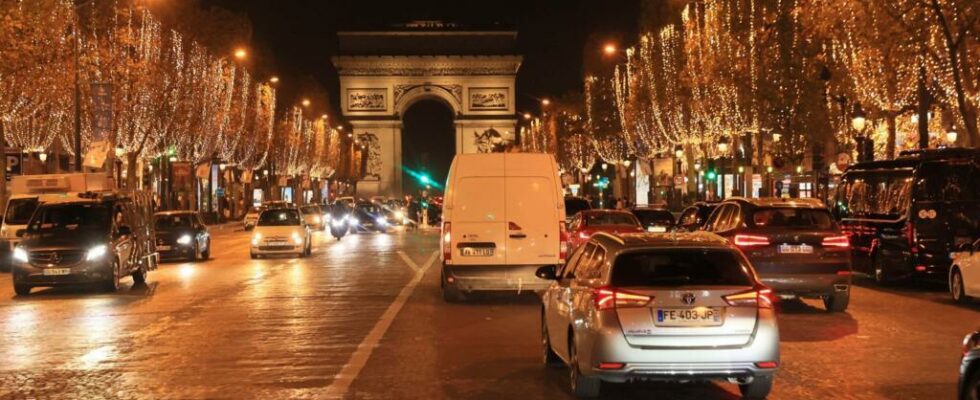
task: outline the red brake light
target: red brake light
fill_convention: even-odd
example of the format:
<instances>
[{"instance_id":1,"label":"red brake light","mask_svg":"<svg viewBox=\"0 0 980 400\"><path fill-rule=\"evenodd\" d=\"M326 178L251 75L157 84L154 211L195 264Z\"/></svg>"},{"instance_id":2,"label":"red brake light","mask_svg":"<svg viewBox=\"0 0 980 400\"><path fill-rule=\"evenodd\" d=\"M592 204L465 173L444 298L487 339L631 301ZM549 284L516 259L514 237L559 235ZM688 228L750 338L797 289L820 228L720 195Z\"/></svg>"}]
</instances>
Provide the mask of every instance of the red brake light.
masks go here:
<instances>
[{"instance_id":1,"label":"red brake light","mask_svg":"<svg viewBox=\"0 0 980 400\"><path fill-rule=\"evenodd\" d=\"M758 368L767 369L773 369L778 367L778 363L773 361L768 361L766 362L759 362L755 363Z\"/></svg>"},{"instance_id":2,"label":"red brake light","mask_svg":"<svg viewBox=\"0 0 980 400\"><path fill-rule=\"evenodd\" d=\"M598 288L594 290L594 303L597 310L607 310L617 308L640 307L646 306L654 299L653 297L620 291L612 288Z\"/></svg>"},{"instance_id":3,"label":"red brake light","mask_svg":"<svg viewBox=\"0 0 980 400\"><path fill-rule=\"evenodd\" d=\"M832 236L823 238L822 244L824 247L828 247L849 248L849 241L848 237L844 235L838 236Z\"/></svg>"},{"instance_id":4,"label":"red brake light","mask_svg":"<svg viewBox=\"0 0 980 400\"><path fill-rule=\"evenodd\" d=\"M734 237L734 241L735 245L740 247L761 246L765 246L770 244L768 237L763 236L751 235L739 234Z\"/></svg>"},{"instance_id":5,"label":"red brake light","mask_svg":"<svg viewBox=\"0 0 980 400\"><path fill-rule=\"evenodd\" d=\"M452 256L451 243L451 222L444 222L442 228L442 244L441 244L443 256L443 261L450 261Z\"/></svg>"},{"instance_id":6,"label":"red brake light","mask_svg":"<svg viewBox=\"0 0 980 400\"><path fill-rule=\"evenodd\" d=\"M916 243L916 235L915 228L912 222L906 222L906 225L901 229L906 236L908 245L911 253L917 253L918 249Z\"/></svg>"},{"instance_id":7,"label":"red brake light","mask_svg":"<svg viewBox=\"0 0 980 400\"><path fill-rule=\"evenodd\" d=\"M753 290L732 294L733 295L724 296L724 300L731 306L756 306L759 308L773 308L774 297L771 289L763 288L764 289Z\"/></svg>"},{"instance_id":8,"label":"red brake light","mask_svg":"<svg viewBox=\"0 0 980 400\"><path fill-rule=\"evenodd\" d=\"M605 370L615 370L622 369L625 365L625 363L615 362L600 362L598 365L598 369Z\"/></svg>"}]
</instances>

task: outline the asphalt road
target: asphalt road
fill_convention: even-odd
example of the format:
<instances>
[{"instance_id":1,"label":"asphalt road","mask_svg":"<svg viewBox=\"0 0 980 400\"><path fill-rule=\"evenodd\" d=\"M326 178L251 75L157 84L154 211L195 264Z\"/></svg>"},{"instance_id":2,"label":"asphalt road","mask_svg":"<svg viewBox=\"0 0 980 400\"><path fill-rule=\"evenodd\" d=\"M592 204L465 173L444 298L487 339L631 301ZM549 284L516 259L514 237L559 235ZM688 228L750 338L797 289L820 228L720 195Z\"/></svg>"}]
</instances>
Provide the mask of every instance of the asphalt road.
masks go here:
<instances>
[{"instance_id":1,"label":"asphalt road","mask_svg":"<svg viewBox=\"0 0 980 400\"><path fill-rule=\"evenodd\" d=\"M569 399L565 369L546 369L540 362L538 302L534 294L515 296L481 296L466 304L445 304L440 298L436 232L350 235L338 243L317 232L313 256L303 259L282 258L251 260L248 256L248 234L240 231L216 231L211 261L167 263L149 275L148 284L135 286L127 279L118 293L106 294L84 289L37 289L28 297L16 297L7 281L0 288L0 399L35 398L88 399L241 399L262 398L439 399ZM933 288L905 287L882 289L867 286L855 288L847 314L827 314L813 302L780 303L782 365L771 399L953 399L961 341L965 333L980 327L980 305L957 306ZM604 399L736 399L737 388L729 384L685 384L604 385Z\"/></svg>"}]
</instances>

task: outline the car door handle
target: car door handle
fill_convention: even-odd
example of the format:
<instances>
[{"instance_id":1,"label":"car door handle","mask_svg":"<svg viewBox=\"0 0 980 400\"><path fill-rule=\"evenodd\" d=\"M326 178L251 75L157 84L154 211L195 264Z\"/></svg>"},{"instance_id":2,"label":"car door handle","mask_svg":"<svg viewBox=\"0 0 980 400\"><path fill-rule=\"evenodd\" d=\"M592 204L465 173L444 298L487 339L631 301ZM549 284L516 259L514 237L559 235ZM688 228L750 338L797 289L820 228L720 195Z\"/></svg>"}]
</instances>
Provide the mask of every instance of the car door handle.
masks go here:
<instances>
[{"instance_id":1,"label":"car door handle","mask_svg":"<svg viewBox=\"0 0 980 400\"><path fill-rule=\"evenodd\" d=\"M511 238L518 239L522 239L527 237L527 235L522 233L517 233L515 234L510 234L509 237Z\"/></svg>"}]
</instances>

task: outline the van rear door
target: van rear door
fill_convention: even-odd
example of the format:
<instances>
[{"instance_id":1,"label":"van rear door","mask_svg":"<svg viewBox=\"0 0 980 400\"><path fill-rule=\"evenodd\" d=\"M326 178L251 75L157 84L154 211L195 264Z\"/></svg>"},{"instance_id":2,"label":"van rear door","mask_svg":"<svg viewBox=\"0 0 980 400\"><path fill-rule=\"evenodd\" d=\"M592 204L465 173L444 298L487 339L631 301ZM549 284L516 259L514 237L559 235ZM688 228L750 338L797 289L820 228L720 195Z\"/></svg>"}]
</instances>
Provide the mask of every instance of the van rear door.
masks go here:
<instances>
[{"instance_id":1,"label":"van rear door","mask_svg":"<svg viewBox=\"0 0 980 400\"><path fill-rule=\"evenodd\" d=\"M506 243L507 251L506 264L511 265L536 265L559 264L560 239L559 224L564 222L558 213L559 201L557 197L554 180L547 177L532 177L512 176L507 178L506 187L507 229Z\"/></svg>"},{"instance_id":2,"label":"van rear door","mask_svg":"<svg viewBox=\"0 0 980 400\"><path fill-rule=\"evenodd\" d=\"M505 238L507 227L505 203L505 178L498 176L466 176L461 174L460 178L455 181L451 214L451 237L452 265L505 265L507 251Z\"/></svg>"}]
</instances>

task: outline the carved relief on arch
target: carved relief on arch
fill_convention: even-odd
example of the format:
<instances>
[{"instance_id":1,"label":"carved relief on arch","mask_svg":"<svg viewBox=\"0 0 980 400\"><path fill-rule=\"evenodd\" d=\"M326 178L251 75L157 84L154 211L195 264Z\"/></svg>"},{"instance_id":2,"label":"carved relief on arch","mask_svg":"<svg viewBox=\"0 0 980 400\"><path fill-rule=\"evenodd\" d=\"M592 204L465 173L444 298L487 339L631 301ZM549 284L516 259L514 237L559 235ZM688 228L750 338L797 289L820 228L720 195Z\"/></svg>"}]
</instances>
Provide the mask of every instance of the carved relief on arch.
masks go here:
<instances>
[{"instance_id":1,"label":"carved relief on arch","mask_svg":"<svg viewBox=\"0 0 980 400\"><path fill-rule=\"evenodd\" d=\"M450 104L456 114L460 113L462 109L463 99L463 89L462 85L456 84L447 84L443 85L437 84L423 83L425 84L398 84L394 86L393 95L393 99L396 111L402 112L407 108L402 101L406 99L410 92L417 92L428 93L435 96L441 97L447 100L451 99Z\"/></svg>"}]
</instances>

